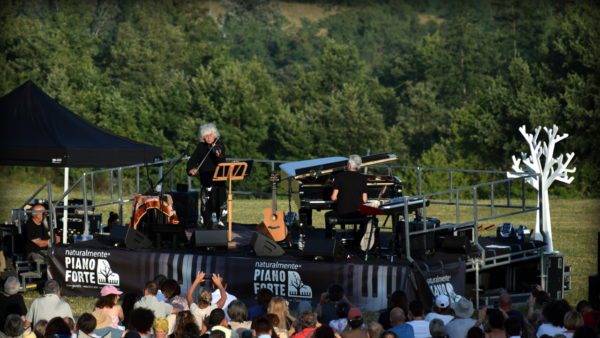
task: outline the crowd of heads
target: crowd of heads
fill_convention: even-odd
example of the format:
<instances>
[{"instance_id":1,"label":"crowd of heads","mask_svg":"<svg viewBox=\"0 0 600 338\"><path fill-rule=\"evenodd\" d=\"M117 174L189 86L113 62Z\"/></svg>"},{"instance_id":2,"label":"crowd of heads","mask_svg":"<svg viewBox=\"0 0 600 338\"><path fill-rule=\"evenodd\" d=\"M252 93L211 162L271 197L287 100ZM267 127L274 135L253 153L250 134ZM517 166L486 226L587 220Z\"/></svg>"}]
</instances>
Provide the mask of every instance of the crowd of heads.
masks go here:
<instances>
[{"instance_id":1,"label":"crowd of heads","mask_svg":"<svg viewBox=\"0 0 600 338\"><path fill-rule=\"evenodd\" d=\"M537 290L531 295L527 308L518 312L513 306L511 296L506 292L499 293L495 307L483 307L476 312L472 301L464 297L440 295L431 300L411 299L400 289L388 296L387 308L380 310L378 319L373 313L367 315L347 297L342 286L333 284L323 294L317 307L306 301L290 304L289 300L273 294L270 289L258 289L253 303L245 303L224 290L224 278L217 275L221 282L218 290L210 290L220 284L213 278L213 283L199 288L190 303L181 295L181 287L177 281L160 276L146 283L140 294L124 294L113 286L104 286L92 309L78 316L75 322L66 302L61 296L60 283L48 279L43 288L43 296L35 300L29 309L19 309L20 285L14 276L6 280L1 301L15 302L12 307L0 306L1 337L52 338L83 337L136 338L140 337L177 338L420 338L599 338L600 312L592 308L589 302L581 301L574 308L564 299L553 299L542 290ZM216 301L221 296L226 297L225 301Z\"/></svg>"}]
</instances>

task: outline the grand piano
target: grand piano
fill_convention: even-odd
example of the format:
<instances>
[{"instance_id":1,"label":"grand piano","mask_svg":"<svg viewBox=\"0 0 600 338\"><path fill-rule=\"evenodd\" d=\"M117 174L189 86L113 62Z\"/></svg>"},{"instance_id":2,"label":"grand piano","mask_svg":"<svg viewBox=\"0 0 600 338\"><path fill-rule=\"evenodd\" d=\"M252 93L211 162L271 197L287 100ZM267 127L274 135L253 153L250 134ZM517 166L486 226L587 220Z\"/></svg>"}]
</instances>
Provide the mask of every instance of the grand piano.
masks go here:
<instances>
[{"instance_id":1,"label":"grand piano","mask_svg":"<svg viewBox=\"0 0 600 338\"><path fill-rule=\"evenodd\" d=\"M299 212L300 227L312 226L312 210L330 210L334 207L330 197L333 190L332 184L335 174L346 169L348 158L344 157L330 157L326 158L284 163L279 167L290 177L297 181L299 185L299 197L300 201ZM402 196L402 182L397 177L385 175L367 174L368 199L373 200L384 200ZM370 155L362 157L363 162L360 171L376 164L387 163L397 160L397 155L384 153L382 154Z\"/></svg>"}]
</instances>

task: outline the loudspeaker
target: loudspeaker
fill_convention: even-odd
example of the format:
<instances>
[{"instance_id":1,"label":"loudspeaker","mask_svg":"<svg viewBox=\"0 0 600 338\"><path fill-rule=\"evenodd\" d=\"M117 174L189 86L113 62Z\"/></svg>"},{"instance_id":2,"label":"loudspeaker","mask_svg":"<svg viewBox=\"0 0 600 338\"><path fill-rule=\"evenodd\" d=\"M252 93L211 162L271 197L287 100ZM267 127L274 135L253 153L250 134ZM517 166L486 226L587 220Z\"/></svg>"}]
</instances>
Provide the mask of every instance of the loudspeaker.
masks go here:
<instances>
[{"instance_id":1,"label":"loudspeaker","mask_svg":"<svg viewBox=\"0 0 600 338\"><path fill-rule=\"evenodd\" d=\"M199 195L197 191L171 191L169 193L173 200L173 206L181 223L187 226L194 227L198 222L198 201ZM179 190L179 184L178 187Z\"/></svg>"},{"instance_id":2,"label":"loudspeaker","mask_svg":"<svg viewBox=\"0 0 600 338\"><path fill-rule=\"evenodd\" d=\"M442 239L441 248L444 251L452 253L465 253L465 254L470 252L471 246L470 237L461 235L462 236L449 236Z\"/></svg>"},{"instance_id":3,"label":"loudspeaker","mask_svg":"<svg viewBox=\"0 0 600 338\"><path fill-rule=\"evenodd\" d=\"M127 226L123 226L119 224L114 224L116 225L111 226L109 238L114 243L125 243L125 241L129 227Z\"/></svg>"},{"instance_id":4,"label":"loudspeaker","mask_svg":"<svg viewBox=\"0 0 600 338\"><path fill-rule=\"evenodd\" d=\"M334 239L317 239L313 238L307 240L304 248L303 255L306 258L313 259L320 258L326 260L343 260L346 256L346 251L342 244Z\"/></svg>"},{"instance_id":5,"label":"loudspeaker","mask_svg":"<svg viewBox=\"0 0 600 338\"><path fill-rule=\"evenodd\" d=\"M152 242L143 234L135 229L130 228L127 234L125 241L125 245L127 249L147 249L152 248Z\"/></svg>"},{"instance_id":6,"label":"loudspeaker","mask_svg":"<svg viewBox=\"0 0 600 338\"><path fill-rule=\"evenodd\" d=\"M127 249L145 249L152 248L152 242L143 234L135 229L131 228L127 226L116 225L111 228L110 239L112 242L119 243L124 243Z\"/></svg>"},{"instance_id":7,"label":"loudspeaker","mask_svg":"<svg viewBox=\"0 0 600 338\"><path fill-rule=\"evenodd\" d=\"M227 247L228 241L227 230L196 230L194 234L196 247L206 247L204 248L213 247Z\"/></svg>"},{"instance_id":8,"label":"loudspeaker","mask_svg":"<svg viewBox=\"0 0 600 338\"><path fill-rule=\"evenodd\" d=\"M251 244L255 253L257 257L275 257L283 255L285 253L283 249L274 241L266 236L258 232L254 232L251 240Z\"/></svg>"},{"instance_id":9,"label":"loudspeaker","mask_svg":"<svg viewBox=\"0 0 600 338\"><path fill-rule=\"evenodd\" d=\"M557 255L547 256L547 286L546 290L550 296L554 299L562 299L564 295L564 261L563 256Z\"/></svg>"}]
</instances>

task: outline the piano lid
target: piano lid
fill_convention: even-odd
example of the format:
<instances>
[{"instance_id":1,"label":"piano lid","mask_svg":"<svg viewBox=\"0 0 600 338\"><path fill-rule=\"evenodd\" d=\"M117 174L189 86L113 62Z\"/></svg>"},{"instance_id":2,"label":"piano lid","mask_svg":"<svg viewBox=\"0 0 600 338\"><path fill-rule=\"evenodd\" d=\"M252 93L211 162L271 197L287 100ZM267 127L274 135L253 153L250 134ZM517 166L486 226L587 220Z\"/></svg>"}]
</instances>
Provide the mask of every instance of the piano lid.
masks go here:
<instances>
[{"instance_id":1,"label":"piano lid","mask_svg":"<svg viewBox=\"0 0 600 338\"><path fill-rule=\"evenodd\" d=\"M312 168L317 168L323 165L342 161L346 163L348 159L345 157L336 156L338 157L331 157L314 159L299 161L285 163L280 165L280 169L284 172L289 176L294 176L298 175L297 170L301 169Z\"/></svg>"},{"instance_id":2,"label":"piano lid","mask_svg":"<svg viewBox=\"0 0 600 338\"><path fill-rule=\"evenodd\" d=\"M295 178L304 177L317 174L321 175L330 173L337 170L342 170L346 167L348 159L347 157L329 157L325 158L315 159L294 162L290 162L280 165L280 168L289 176L295 176ZM365 167L381 163L397 160L397 156L395 154L385 153L380 154L370 155L362 157L363 162L361 167Z\"/></svg>"}]
</instances>

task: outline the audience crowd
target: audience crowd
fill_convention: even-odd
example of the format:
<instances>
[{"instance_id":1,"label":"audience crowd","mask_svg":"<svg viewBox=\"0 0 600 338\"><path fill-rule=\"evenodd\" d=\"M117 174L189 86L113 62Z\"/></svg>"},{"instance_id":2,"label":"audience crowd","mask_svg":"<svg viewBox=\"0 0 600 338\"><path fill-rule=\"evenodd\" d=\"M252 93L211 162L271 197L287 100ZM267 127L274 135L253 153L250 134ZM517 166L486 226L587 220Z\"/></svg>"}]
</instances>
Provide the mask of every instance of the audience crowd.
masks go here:
<instances>
[{"instance_id":1,"label":"audience crowd","mask_svg":"<svg viewBox=\"0 0 600 338\"><path fill-rule=\"evenodd\" d=\"M21 292L18 278L8 277L0 296L0 337L47 338L139 338L143 337L170 338L518 338L600 338L600 311L594 310L588 301L581 301L573 308L567 301L553 299L545 292L539 289L532 293L526 311L521 312L513 308L510 295L506 292L501 293L495 306L475 309L472 300L462 297L452 301L447 295L439 295L425 303L433 305L431 311L427 311L423 301L418 299L410 300L403 291L397 290L389 296L387 308L381 310L378 319L368 322L361 310L348 299L340 285L332 285L323 293L319 303L314 309L310 302L300 301L292 309L288 300L274 295L269 289L259 289L254 304L245 304L234 296L235 290L228 290L226 279L216 273L207 278L204 272L199 272L186 295L182 297L179 282L160 275L145 284L142 295L124 294L114 286L103 286L93 309L74 318L70 305L62 298L59 282L49 279L45 284L42 297L35 299L27 309Z\"/></svg>"}]
</instances>

